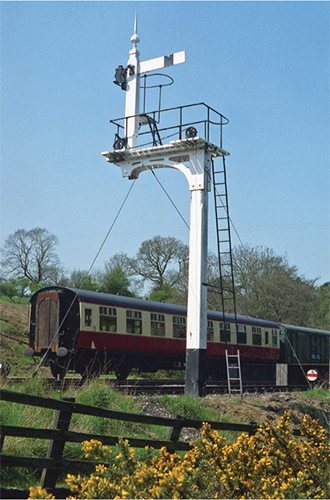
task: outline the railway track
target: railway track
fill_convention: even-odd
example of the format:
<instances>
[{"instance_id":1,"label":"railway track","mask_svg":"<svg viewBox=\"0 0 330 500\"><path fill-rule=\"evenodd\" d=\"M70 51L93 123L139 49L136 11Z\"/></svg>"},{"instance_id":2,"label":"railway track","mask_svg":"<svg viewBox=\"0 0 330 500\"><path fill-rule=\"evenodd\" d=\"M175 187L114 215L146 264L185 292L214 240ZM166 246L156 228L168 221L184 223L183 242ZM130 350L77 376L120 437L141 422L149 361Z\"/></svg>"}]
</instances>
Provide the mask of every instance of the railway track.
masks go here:
<instances>
[{"instance_id":1,"label":"railway track","mask_svg":"<svg viewBox=\"0 0 330 500\"><path fill-rule=\"evenodd\" d=\"M185 380L163 380L129 379L125 381L119 381L115 379L100 379L104 382L105 381L118 390L124 392L131 394L175 394L180 395L184 394L185 384ZM298 385L281 387L277 386L273 383L267 382L252 382L248 383L243 383L243 392L247 393L256 392L260 393L265 392L274 392L298 390L306 390L308 387ZM45 386L61 390L67 389L71 387L80 387L84 385L85 381L80 378L66 378L63 380L56 380L53 378L43 378ZM205 395L210 394L224 394L228 393L228 385L226 381L207 381L205 388ZM6 382L11 385L28 381L29 377L13 377L6 377Z\"/></svg>"}]
</instances>

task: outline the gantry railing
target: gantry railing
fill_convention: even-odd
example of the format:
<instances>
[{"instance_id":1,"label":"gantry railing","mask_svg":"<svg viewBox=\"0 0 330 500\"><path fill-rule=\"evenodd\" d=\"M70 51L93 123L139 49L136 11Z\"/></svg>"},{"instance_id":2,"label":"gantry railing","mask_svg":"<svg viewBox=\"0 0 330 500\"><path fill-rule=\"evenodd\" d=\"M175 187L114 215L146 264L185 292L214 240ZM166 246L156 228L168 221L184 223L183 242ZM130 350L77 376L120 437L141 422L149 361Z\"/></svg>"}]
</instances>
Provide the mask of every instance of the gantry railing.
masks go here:
<instances>
[{"instance_id":1,"label":"gantry railing","mask_svg":"<svg viewBox=\"0 0 330 500\"><path fill-rule=\"evenodd\" d=\"M165 144L171 141L180 140L187 138L192 138L197 136L216 145L222 149L223 137L223 126L229 123L228 119L220 113L204 103L194 104L142 113L138 115L131 116L110 120L111 124L115 125L116 129L113 149L118 150L126 148L128 137L125 137L125 132L128 128L127 126L128 120L139 117L139 126L138 143L135 148L139 148L149 146L155 146Z\"/></svg>"}]
</instances>

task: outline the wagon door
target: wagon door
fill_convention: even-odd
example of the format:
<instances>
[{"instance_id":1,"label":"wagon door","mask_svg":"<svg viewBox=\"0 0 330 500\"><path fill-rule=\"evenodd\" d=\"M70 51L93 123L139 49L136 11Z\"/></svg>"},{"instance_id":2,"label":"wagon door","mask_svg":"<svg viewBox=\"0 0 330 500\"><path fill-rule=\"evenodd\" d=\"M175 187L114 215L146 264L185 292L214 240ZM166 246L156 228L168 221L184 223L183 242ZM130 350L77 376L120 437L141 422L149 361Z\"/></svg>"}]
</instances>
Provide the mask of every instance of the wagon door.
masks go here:
<instances>
[{"instance_id":1,"label":"wagon door","mask_svg":"<svg viewBox=\"0 0 330 500\"><path fill-rule=\"evenodd\" d=\"M35 351L39 352L43 349L47 348L51 345L51 350L56 351L58 347L58 338L59 316L59 297L57 292L46 292L39 294L38 299L37 298L36 313L35 338Z\"/></svg>"}]
</instances>

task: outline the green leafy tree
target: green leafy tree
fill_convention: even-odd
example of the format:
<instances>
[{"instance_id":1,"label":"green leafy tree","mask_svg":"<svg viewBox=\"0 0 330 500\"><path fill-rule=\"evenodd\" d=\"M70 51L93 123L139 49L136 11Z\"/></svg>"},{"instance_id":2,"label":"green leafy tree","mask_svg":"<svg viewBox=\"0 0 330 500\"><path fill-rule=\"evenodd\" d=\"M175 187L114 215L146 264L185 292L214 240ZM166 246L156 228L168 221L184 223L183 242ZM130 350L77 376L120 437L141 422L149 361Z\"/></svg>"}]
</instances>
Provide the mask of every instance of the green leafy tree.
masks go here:
<instances>
[{"instance_id":1,"label":"green leafy tree","mask_svg":"<svg viewBox=\"0 0 330 500\"><path fill-rule=\"evenodd\" d=\"M0 292L1 296L3 296L7 297L13 302L14 302L13 298L17 296L17 285L15 281L16 280L7 280L4 278L0 278Z\"/></svg>"},{"instance_id":2,"label":"green leafy tree","mask_svg":"<svg viewBox=\"0 0 330 500\"><path fill-rule=\"evenodd\" d=\"M319 298L319 323L318 327L326 330L330 330L330 282L326 282L317 289L318 294Z\"/></svg>"},{"instance_id":3,"label":"green leafy tree","mask_svg":"<svg viewBox=\"0 0 330 500\"><path fill-rule=\"evenodd\" d=\"M164 284L161 288L157 288L153 289L149 295L149 300L160 302L177 303L175 300L176 296L175 289L168 284Z\"/></svg>"},{"instance_id":4,"label":"green leafy tree","mask_svg":"<svg viewBox=\"0 0 330 500\"><path fill-rule=\"evenodd\" d=\"M9 278L11 279L0 278L0 292L1 296L5 296L14 302L13 299L14 297L21 298L27 296L31 294L31 290L30 285L33 283L27 278L19 278L21 279Z\"/></svg>"},{"instance_id":5,"label":"green leafy tree","mask_svg":"<svg viewBox=\"0 0 330 500\"><path fill-rule=\"evenodd\" d=\"M71 273L68 283L68 286L74 288L85 290L95 291L100 288L100 284L95 274L93 275L83 270L76 270Z\"/></svg>"},{"instance_id":6,"label":"green leafy tree","mask_svg":"<svg viewBox=\"0 0 330 500\"><path fill-rule=\"evenodd\" d=\"M104 276L101 291L106 293L124 296L132 297L134 295L130 289L130 281L124 269L118 265L113 266L115 267L110 268Z\"/></svg>"},{"instance_id":7,"label":"green leafy tree","mask_svg":"<svg viewBox=\"0 0 330 500\"><path fill-rule=\"evenodd\" d=\"M30 294L34 294L35 293L42 288L43 288L43 284L39 283L29 282L29 288Z\"/></svg>"}]
</instances>

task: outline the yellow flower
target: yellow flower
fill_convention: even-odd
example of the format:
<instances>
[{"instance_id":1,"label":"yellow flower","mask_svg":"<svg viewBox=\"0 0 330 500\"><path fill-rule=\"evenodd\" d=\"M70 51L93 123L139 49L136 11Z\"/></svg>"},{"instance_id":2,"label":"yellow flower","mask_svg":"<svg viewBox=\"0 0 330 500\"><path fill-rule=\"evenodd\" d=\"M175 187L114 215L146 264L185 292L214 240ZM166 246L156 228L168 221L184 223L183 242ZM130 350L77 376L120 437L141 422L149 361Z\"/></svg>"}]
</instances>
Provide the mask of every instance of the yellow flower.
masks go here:
<instances>
[{"instance_id":1,"label":"yellow flower","mask_svg":"<svg viewBox=\"0 0 330 500\"><path fill-rule=\"evenodd\" d=\"M55 495L54 497L53 495L48 493L46 489L42 489L41 486L35 487L34 488L33 486L28 489L30 490L29 499L55 499Z\"/></svg>"}]
</instances>

